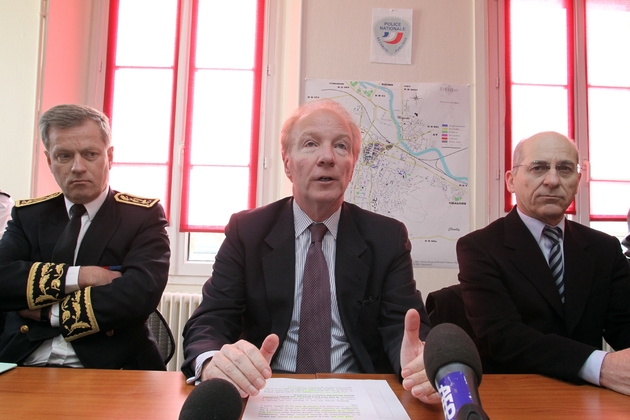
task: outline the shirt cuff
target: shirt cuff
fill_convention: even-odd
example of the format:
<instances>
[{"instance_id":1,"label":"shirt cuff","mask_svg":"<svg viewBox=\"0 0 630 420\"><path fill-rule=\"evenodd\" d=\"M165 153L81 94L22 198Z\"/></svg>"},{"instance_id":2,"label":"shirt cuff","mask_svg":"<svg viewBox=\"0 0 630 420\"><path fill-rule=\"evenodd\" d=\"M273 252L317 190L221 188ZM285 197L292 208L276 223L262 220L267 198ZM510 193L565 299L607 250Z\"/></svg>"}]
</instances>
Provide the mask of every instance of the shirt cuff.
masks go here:
<instances>
[{"instance_id":1,"label":"shirt cuff","mask_svg":"<svg viewBox=\"0 0 630 420\"><path fill-rule=\"evenodd\" d=\"M59 327L60 324L59 319L60 319L59 314L60 310L59 309L59 303L55 303L51 305L50 322L51 326L54 327Z\"/></svg>"},{"instance_id":2,"label":"shirt cuff","mask_svg":"<svg viewBox=\"0 0 630 420\"><path fill-rule=\"evenodd\" d=\"M600 375L602 364L607 352L599 350L595 350L588 358L578 373L578 376L582 379L590 383L595 385L600 386Z\"/></svg>"},{"instance_id":3,"label":"shirt cuff","mask_svg":"<svg viewBox=\"0 0 630 420\"><path fill-rule=\"evenodd\" d=\"M219 351L208 351L200 354L195 360L195 376L186 379L187 384L195 383L195 385L199 384L201 381L200 379L203 365L206 361L215 355Z\"/></svg>"},{"instance_id":4,"label":"shirt cuff","mask_svg":"<svg viewBox=\"0 0 630 420\"><path fill-rule=\"evenodd\" d=\"M79 290L78 279L79 274L80 266L72 266L68 268L68 269L65 281L65 294L69 294Z\"/></svg>"}]
</instances>

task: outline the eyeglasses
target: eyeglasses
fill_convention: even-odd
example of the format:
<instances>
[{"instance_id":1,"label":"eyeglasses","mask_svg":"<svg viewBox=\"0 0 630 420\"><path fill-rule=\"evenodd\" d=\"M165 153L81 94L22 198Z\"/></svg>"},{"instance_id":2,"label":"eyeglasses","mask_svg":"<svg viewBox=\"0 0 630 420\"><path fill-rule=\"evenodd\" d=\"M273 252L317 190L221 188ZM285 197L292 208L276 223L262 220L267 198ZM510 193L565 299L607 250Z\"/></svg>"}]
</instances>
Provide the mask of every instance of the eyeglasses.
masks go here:
<instances>
[{"instance_id":1,"label":"eyeglasses","mask_svg":"<svg viewBox=\"0 0 630 420\"><path fill-rule=\"evenodd\" d=\"M551 168L551 164L545 161L534 161L529 164L514 165L513 169L520 167L525 167L528 174L534 177L538 177L543 176L548 173ZM575 174L580 172L580 165L570 161L563 161L556 163L555 170L560 177L567 178L571 177Z\"/></svg>"}]
</instances>

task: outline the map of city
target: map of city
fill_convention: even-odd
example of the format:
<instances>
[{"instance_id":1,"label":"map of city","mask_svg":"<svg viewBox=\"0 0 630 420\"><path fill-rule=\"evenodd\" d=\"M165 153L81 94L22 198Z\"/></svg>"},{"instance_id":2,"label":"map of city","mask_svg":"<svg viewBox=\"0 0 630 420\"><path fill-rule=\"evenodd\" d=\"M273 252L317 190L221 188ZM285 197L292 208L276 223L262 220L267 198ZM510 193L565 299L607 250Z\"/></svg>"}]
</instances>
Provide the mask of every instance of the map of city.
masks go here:
<instances>
[{"instance_id":1,"label":"map of city","mask_svg":"<svg viewBox=\"0 0 630 420\"><path fill-rule=\"evenodd\" d=\"M318 80L306 80L305 89L306 102L327 98L333 99L345 106L362 130L362 147L352 180L346 192L345 200L366 209L395 218L406 225L412 245L413 267L429 267L452 268L457 266L455 247L457 239L469 232L469 125L470 115L468 86L427 83L393 83L358 81Z\"/></svg>"}]
</instances>

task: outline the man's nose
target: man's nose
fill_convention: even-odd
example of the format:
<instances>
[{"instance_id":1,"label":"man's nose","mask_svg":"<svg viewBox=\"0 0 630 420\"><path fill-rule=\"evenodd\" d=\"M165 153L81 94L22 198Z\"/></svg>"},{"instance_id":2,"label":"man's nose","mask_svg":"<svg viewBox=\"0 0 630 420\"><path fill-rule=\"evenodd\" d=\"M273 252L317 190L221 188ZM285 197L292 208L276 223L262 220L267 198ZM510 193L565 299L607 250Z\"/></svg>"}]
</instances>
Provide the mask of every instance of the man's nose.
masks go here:
<instances>
[{"instance_id":1,"label":"man's nose","mask_svg":"<svg viewBox=\"0 0 630 420\"><path fill-rule=\"evenodd\" d=\"M323 164L334 164L335 160L334 150L332 145L323 144L320 148L319 152L319 156L318 163Z\"/></svg>"},{"instance_id":2,"label":"man's nose","mask_svg":"<svg viewBox=\"0 0 630 420\"><path fill-rule=\"evenodd\" d=\"M74 157L72 167L72 171L75 172L82 172L86 170L86 167L84 159L79 155L78 155Z\"/></svg>"},{"instance_id":3,"label":"man's nose","mask_svg":"<svg viewBox=\"0 0 630 420\"><path fill-rule=\"evenodd\" d=\"M557 170L555 166L552 166L547 172L545 175L544 179L544 183L548 185L552 185L554 186L559 184L560 182L560 177Z\"/></svg>"}]
</instances>

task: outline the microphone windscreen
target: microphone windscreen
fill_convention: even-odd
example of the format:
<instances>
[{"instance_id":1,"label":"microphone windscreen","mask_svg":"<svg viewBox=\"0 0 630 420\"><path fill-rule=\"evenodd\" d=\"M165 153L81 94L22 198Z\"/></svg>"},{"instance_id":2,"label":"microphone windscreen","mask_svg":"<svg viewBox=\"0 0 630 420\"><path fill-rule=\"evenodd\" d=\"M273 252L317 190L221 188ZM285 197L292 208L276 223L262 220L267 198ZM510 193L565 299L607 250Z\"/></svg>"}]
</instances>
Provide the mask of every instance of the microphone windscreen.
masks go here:
<instances>
[{"instance_id":1,"label":"microphone windscreen","mask_svg":"<svg viewBox=\"0 0 630 420\"><path fill-rule=\"evenodd\" d=\"M242 400L238 391L232 383L226 380L218 378L214 378L202 382L193 389L184 403L180 412L179 420L239 420L242 410Z\"/></svg>"},{"instance_id":2,"label":"microphone windscreen","mask_svg":"<svg viewBox=\"0 0 630 420\"><path fill-rule=\"evenodd\" d=\"M424 359L425 367L429 381L435 388L435 381L438 370L444 366L453 363L460 363L469 366L475 372L478 386L480 384L482 376L482 366L479 354L473 341L467 333L461 328L454 324L448 323L442 323L432 328L427 337L425 342L424 353Z\"/></svg>"}]
</instances>

